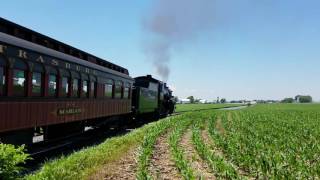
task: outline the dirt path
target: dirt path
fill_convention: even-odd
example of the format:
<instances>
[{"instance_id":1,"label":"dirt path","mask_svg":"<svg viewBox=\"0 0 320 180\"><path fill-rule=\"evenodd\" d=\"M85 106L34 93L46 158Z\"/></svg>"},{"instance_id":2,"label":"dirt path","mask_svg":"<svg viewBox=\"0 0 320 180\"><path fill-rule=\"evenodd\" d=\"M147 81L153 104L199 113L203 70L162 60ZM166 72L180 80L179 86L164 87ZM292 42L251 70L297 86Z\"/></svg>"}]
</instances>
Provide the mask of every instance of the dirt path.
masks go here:
<instances>
[{"instance_id":1,"label":"dirt path","mask_svg":"<svg viewBox=\"0 0 320 180\"><path fill-rule=\"evenodd\" d=\"M181 141L179 145L183 148L185 152L185 156L190 163L191 166L194 170L196 174L196 179L206 179L211 180L216 179L212 172L211 171L210 167L204 162L198 154L194 147L192 143L192 133L191 129L188 129L184 135L182 137Z\"/></svg>"},{"instance_id":2,"label":"dirt path","mask_svg":"<svg viewBox=\"0 0 320 180\"><path fill-rule=\"evenodd\" d=\"M179 174L178 170L175 165L175 163L171 160L170 149L169 145L168 140L170 133L166 133L162 135L157 139L157 140L151 160L149 170L150 174L153 178L154 179L168 180L181 179L181 177Z\"/></svg>"},{"instance_id":3,"label":"dirt path","mask_svg":"<svg viewBox=\"0 0 320 180\"><path fill-rule=\"evenodd\" d=\"M95 180L99 180L103 179L108 180L117 180L121 179L130 180L135 180L136 178L137 161L136 159L138 155L138 148L136 147L131 149L122 157L122 158L117 161L106 164L102 170L90 177L90 179Z\"/></svg>"}]
</instances>

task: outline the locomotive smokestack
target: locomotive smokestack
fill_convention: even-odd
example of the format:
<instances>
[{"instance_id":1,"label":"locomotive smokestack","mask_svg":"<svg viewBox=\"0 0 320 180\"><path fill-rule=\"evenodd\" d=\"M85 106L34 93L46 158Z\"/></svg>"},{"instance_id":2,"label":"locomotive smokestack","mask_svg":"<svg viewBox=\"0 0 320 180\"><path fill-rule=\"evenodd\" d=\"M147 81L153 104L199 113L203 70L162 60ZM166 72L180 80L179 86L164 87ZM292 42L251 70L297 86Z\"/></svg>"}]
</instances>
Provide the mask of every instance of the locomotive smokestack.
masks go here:
<instances>
[{"instance_id":1,"label":"locomotive smokestack","mask_svg":"<svg viewBox=\"0 0 320 180\"><path fill-rule=\"evenodd\" d=\"M144 19L143 24L144 27L150 36L149 40L144 45L144 49L148 59L150 59L155 67L157 74L160 75L163 81L167 82L170 73L170 69L169 65L172 51L175 46L193 39L198 35L198 33L209 28L213 24L214 8L214 0L154 0L153 4L147 19Z\"/></svg>"}]
</instances>

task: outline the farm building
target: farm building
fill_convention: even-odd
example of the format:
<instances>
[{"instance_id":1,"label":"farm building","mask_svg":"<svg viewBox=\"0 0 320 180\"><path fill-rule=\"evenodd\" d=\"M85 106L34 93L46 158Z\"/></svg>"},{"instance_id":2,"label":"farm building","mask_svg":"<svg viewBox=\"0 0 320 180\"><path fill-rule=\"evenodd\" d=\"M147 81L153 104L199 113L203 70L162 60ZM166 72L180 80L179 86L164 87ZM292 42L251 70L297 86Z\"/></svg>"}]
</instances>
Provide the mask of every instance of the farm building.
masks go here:
<instances>
[{"instance_id":1,"label":"farm building","mask_svg":"<svg viewBox=\"0 0 320 180\"><path fill-rule=\"evenodd\" d=\"M208 101L204 99L200 99L202 100L199 100L199 103L205 104L209 102Z\"/></svg>"},{"instance_id":2,"label":"farm building","mask_svg":"<svg viewBox=\"0 0 320 180\"><path fill-rule=\"evenodd\" d=\"M178 102L176 103L185 104L189 104L190 103L190 99L178 99Z\"/></svg>"}]
</instances>

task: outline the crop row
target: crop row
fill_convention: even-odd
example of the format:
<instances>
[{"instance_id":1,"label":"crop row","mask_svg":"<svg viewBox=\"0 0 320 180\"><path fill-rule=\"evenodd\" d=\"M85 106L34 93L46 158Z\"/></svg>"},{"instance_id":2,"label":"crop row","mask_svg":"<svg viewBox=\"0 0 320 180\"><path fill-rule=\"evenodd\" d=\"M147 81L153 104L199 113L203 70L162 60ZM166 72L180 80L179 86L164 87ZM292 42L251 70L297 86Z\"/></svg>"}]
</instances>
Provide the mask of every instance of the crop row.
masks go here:
<instances>
[{"instance_id":1,"label":"crop row","mask_svg":"<svg viewBox=\"0 0 320 180\"><path fill-rule=\"evenodd\" d=\"M203 127L204 119L199 118L196 122L193 127L193 134L192 139L196 149L201 158L205 160L212 169L216 176L220 178L227 179L239 179L239 176L237 172L234 167L224 160L225 159L213 151L212 150L203 140L201 133Z\"/></svg>"},{"instance_id":2,"label":"crop row","mask_svg":"<svg viewBox=\"0 0 320 180\"><path fill-rule=\"evenodd\" d=\"M140 148L140 151L138 161L138 166L136 176L137 179L141 179L142 180L147 179L151 179L151 177L149 174L148 169L150 162L150 158L153 152L154 146L158 137L163 133L170 127L174 126L175 123L179 120L180 120L180 117L172 117L160 122L148 130L145 136L142 144Z\"/></svg>"},{"instance_id":3,"label":"crop row","mask_svg":"<svg viewBox=\"0 0 320 180\"><path fill-rule=\"evenodd\" d=\"M173 129L171 134L169 138L169 142L172 155L175 162L176 167L178 168L182 176L186 179L195 179L194 172L194 171L190 166L190 164L186 158L185 159L184 151L179 145L179 144L181 137L186 130L190 125L193 122L190 117L188 118L186 118L178 122Z\"/></svg>"}]
</instances>

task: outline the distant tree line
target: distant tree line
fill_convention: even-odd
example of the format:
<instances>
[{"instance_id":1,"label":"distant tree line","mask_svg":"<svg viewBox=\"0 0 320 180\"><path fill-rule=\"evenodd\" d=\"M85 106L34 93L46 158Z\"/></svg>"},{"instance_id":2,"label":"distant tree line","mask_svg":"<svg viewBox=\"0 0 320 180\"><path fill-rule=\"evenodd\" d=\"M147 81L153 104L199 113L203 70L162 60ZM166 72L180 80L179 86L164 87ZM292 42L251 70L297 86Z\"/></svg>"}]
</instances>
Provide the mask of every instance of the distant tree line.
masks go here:
<instances>
[{"instance_id":1,"label":"distant tree line","mask_svg":"<svg viewBox=\"0 0 320 180\"><path fill-rule=\"evenodd\" d=\"M313 102L313 98L309 95L298 95L293 98L294 97L290 97L284 98L284 99L280 101L276 100L253 100L257 103L280 103L278 102L285 103L311 103ZM200 103L200 100L202 99L197 99L193 96L190 96L186 98L189 99L191 104ZM227 103L227 100L224 98L219 99L219 97L217 98L218 99L208 103ZM242 100L231 100L230 103L243 103L248 101ZM177 100L178 100L177 96L176 99Z\"/></svg>"},{"instance_id":2,"label":"distant tree line","mask_svg":"<svg viewBox=\"0 0 320 180\"><path fill-rule=\"evenodd\" d=\"M299 103L312 103L313 101L312 97L309 95L298 95L296 96L294 97L296 98L291 98L291 97L283 99L281 102L284 103L296 103L294 102Z\"/></svg>"},{"instance_id":3,"label":"distant tree line","mask_svg":"<svg viewBox=\"0 0 320 180\"><path fill-rule=\"evenodd\" d=\"M286 98L281 101L283 103L293 103L295 100L292 98Z\"/></svg>"}]
</instances>

